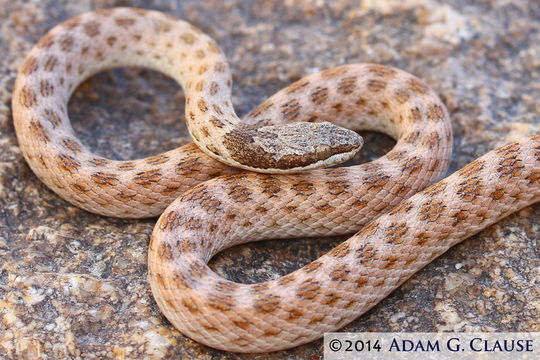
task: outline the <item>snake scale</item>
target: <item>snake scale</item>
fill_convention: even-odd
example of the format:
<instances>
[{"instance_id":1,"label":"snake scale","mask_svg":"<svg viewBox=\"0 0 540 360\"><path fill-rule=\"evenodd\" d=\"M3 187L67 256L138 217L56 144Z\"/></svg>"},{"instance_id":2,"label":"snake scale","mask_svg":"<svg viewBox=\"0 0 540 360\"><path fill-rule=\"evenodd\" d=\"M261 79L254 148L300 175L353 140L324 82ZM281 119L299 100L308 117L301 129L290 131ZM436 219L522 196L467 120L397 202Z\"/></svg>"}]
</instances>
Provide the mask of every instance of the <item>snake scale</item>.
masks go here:
<instances>
[{"instance_id":1,"label":"snake scale","mask_svg":"<svg viewBox=\"0 0 540 360\"><path fill-rule=\"evenodd\" d=\"M77 206L102 215L131 218L160 216L152 235L148 259L150 286L162 313L184 334L211 347L238 352L267 352L293 347L313 340L348 323L378 303L413 274L455 244L516 211L540 200L540 134L490 152L443 180L451 156L452 135L448 111L434 92L419 79L401 70L376 64L355 64L329 69L302 79L275 94L242 119L236 117L231 101L231 74L224 55L214 41L192 25L155 11L130 8L115 8L84 14L56 26L35 45L22 65L14 88L12 104L14 122L22 153L35 174L56 193ZM145 159L129 161L110 160L94 154L77 139L67 116L67 101L78 84L96 72L118 66L144 66L160 71L180 82L186 94L186 121L195 143ZM233 245L265 239L357 233L316 261L279 279L257 284L238 284L219 277L206 264L218 252ZM371 130L385 133L396 139L396 145L389 153L370 164L297 172L332 165L352 157L362 145L362 140L353 130Z\"/></svg>"}]
</instances>

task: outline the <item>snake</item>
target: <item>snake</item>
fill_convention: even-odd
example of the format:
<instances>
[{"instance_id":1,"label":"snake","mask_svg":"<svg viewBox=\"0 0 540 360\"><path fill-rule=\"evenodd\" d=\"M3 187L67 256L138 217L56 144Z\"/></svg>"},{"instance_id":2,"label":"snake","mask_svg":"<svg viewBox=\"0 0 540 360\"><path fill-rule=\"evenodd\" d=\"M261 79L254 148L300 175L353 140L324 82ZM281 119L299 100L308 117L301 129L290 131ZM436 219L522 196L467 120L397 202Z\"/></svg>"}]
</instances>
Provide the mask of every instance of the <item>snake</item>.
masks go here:
<instances>
[{"instance_id":1,"label":"snake","mask_svg":"<svg viewBox=\"0 0 540 360\"><path fill-rule=\"evenodd\" d=\"M148 259L150 288L162 313L181 333L205 345L226 351L254 353L282 350L310 342L355 320L447 249L514 212L540 201L540 134L495 149L445 178L452 152L452 133L449 113L438 95L417 77L393 67L376 64L350 64L324 70L301 79L281 90L240 119L235 113L231 99L231 72L225 56L214 40L193 25L157 11L133 8L113 8L83 14L54 27L33 47L20 68L12 96L13 119L21 152L36 176L63 199L92 213L123 218L159 217L150 240ZM146 67L164 73L179 82L186 95L186 120L193 143L143 159L121 161L100 157L82 144L71 127L66 105L77 85L97 72L120 66ZM256 284L235 283L218 275L207 264L221 250L250 241L353 234L350 238L315 261L278 279ZM351 166L333 166L353 157L364 144L356 130L381 131L397 140L390 152L372 162Z\"/></svg>"}]
</instances>

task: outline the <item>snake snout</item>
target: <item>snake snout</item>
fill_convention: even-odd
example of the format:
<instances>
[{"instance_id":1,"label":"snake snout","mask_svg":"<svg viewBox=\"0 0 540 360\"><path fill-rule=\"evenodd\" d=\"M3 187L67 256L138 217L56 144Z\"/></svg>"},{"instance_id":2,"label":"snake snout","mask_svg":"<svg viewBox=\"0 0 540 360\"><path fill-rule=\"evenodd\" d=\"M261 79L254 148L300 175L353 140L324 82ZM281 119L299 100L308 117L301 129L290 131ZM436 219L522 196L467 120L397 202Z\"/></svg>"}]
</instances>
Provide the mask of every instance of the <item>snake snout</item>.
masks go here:
<instances>
[{"instance_id":1,"label":"snake snout","mask_svg":"<svg viewBox=\"0 0 540 360\"><path fill-rule=\"evenodd\" d=\"M318 162L322 162L321 167L324 166L336 165L349 159L361 149L363 145L363 138L354 131L339 127L331 123L319 123L309 124L309 132L302 136L310 136L308 147L312 145L315 151L315 157Z\"/></svg>"}]
</instances>

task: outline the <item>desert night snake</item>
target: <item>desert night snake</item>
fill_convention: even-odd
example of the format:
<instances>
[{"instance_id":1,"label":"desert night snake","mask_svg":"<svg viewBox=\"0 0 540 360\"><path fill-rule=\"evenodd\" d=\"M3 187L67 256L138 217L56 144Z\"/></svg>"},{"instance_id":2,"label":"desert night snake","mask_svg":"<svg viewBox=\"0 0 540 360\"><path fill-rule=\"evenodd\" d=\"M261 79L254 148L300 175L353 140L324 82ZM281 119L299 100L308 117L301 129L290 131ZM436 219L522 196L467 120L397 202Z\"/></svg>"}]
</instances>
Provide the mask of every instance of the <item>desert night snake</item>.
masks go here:
<instances>
[{"instance_id":1,"label":"desert night snake","mask_svg":"<svg viewBox=\"0 0 540 360\"><path fill-rule=\"evenodd\" d=\"M131 8L115 8L84 14L53 28L32 50L21 67L13 93L13 116L20 147L30 167L41 180L66 200L93 213L124 218L160 217L153 232L149 253L149 274L151 289L162 312L181 332L202 343L220 349L243 352L265 352L293 347L320 337L325 332L339 329L375 305L403 282L450 247L513 212L540 200L540 135L535 135L490 152L443 180L451 154L452 136L448 113L438 96L416 77L395 68L372 64L353 64L330 69L302 79L275 94L241 120L235 115L230 96L231 76L225 57L213 40L192 25L158 12ZM142 66L160 71L180 82L186 94L186 120L195 143L148 158L130 161L109 160L94 154L77 139L67 116L67 101L78 84L97 72L117 66ZM230 246L265 239L357 233L321 258L280 279L252 285L235 283L220 277L206 265L213 255ZM357 153L363 141L353 130L383 131L398 141L390 152L374 162L355 166L297 172L342 162Z\"/></svg>"}]
</instances>

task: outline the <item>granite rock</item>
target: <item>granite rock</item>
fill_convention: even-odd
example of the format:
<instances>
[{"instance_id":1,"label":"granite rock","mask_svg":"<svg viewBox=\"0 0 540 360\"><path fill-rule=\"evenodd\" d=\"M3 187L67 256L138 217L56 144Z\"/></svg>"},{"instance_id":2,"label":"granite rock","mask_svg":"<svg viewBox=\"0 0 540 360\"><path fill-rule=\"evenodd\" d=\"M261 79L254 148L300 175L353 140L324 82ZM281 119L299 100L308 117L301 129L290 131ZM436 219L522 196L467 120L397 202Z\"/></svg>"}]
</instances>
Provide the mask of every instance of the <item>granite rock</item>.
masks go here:
<instances>
[{"instance_id":1,"label":"granite rock","mask_svg":"<svg viewBox=\"0 0 540 360\"><path fill-rule=\"evenodd\" d=\"M233 104L241 116L275 92L303 76L337 65L360 62L374 62L395 66L420 76L441 95L451 114L455 139L450 173L493 148L540 131L539 31L540 3L533 0L434 1L430 0L338 0L334 1L302 0L119 1L107 0L67 2L55 0L41 1L0 0L0 245L0 358L62 359L67 358L171 358L224 359L322 359L322 340L287 351L253 356L226 353L202 346L179 334L161 314L149 290L146 259L149 239L155 220L129 221L100 217L75 208L54 194L35 177L22 158L13 128L10 103L15 75L29 49L51 26L83 12L113 6L136 6L159 10L194 23L216 40L228 57L234 74ZM413 277L365 315L348 325L343 331L540 331L540 269L539 264L540 208L538 204L513 215L448 251ZM189 142L183 120L184 98L180 87L172 80L151 70L121 69L96 75L78 87L68 107L75 130L85 144L101 155L117 159L130 159L155 154ZM232 248L212 259L211 268L230 280L251 283L277 278L319 257L345 238L269 241ZM367 161L386 152L394 144L387 136L365 133L368 150L355 162Z\"/></svg>"}]
</instances>

